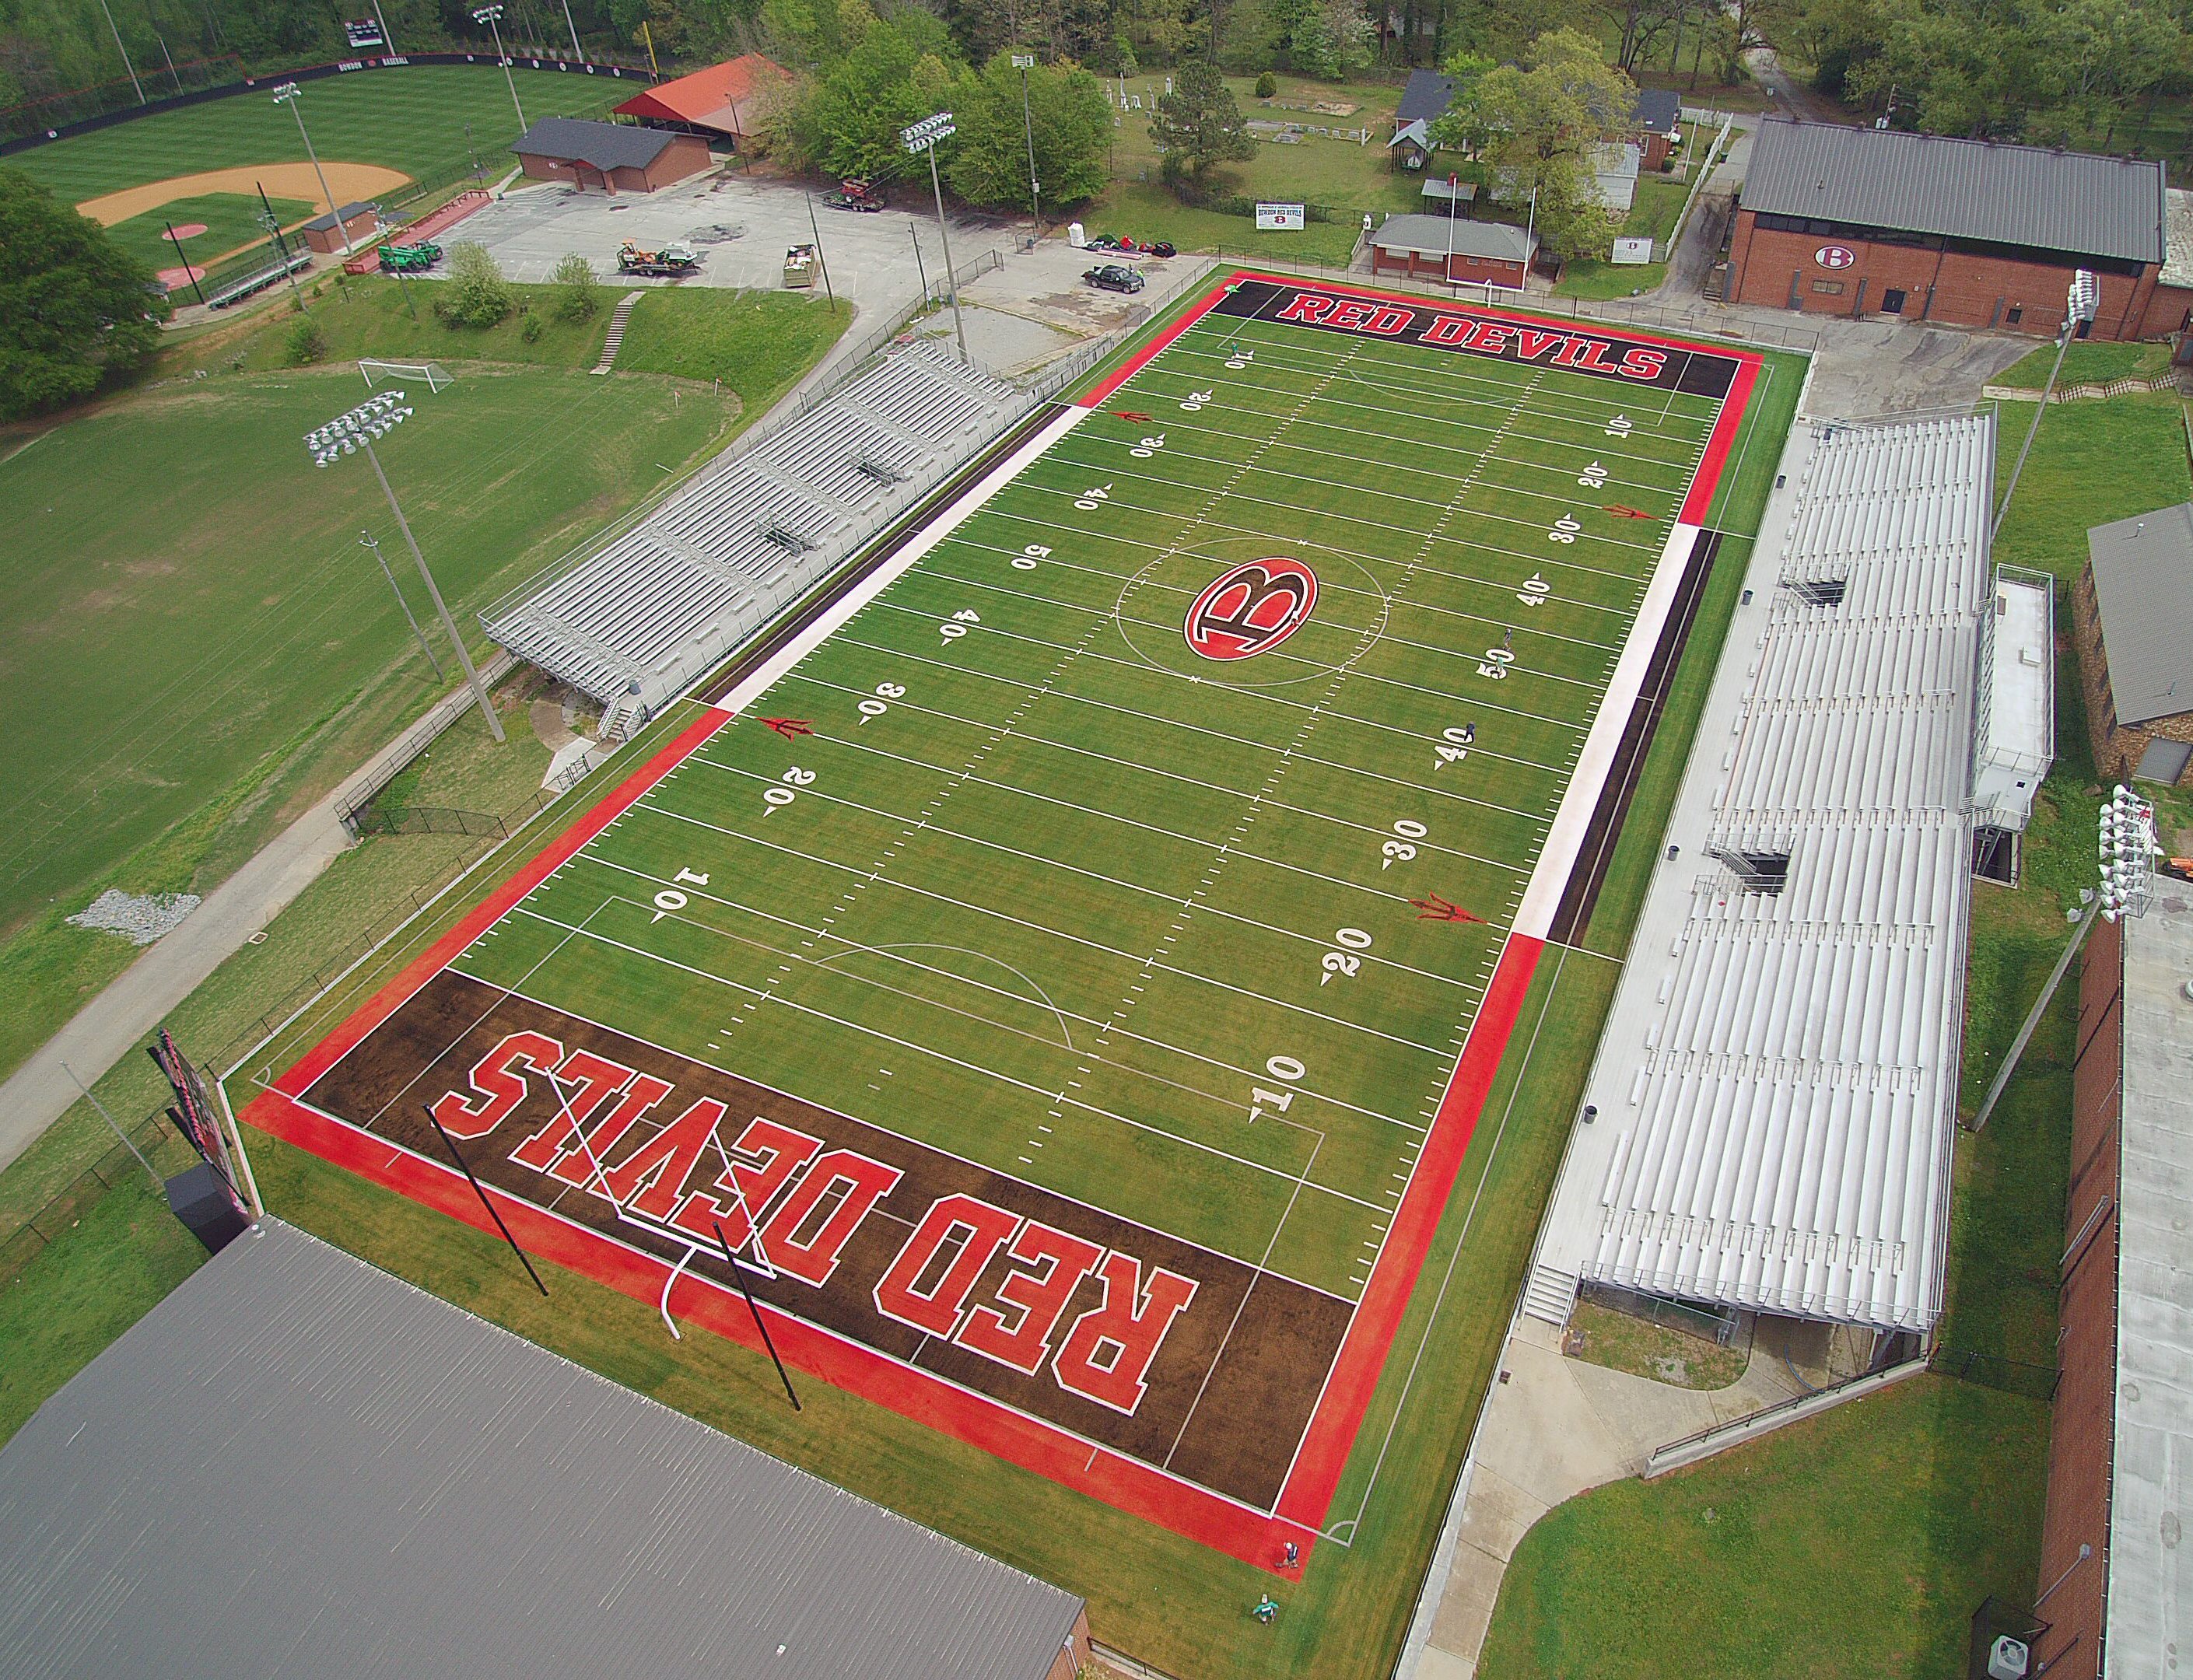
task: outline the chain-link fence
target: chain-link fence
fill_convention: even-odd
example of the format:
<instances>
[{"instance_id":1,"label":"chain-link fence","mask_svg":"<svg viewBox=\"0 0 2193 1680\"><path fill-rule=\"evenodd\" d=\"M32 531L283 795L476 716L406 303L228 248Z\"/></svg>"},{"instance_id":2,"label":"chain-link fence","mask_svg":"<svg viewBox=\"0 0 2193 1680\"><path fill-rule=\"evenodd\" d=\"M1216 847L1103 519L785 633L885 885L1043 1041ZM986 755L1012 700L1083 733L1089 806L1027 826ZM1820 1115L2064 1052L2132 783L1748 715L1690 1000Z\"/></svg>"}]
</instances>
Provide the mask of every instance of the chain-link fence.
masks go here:
<instances>
[{"instance_id":1,"label":"chain-link fence","mask_svg":"<svg viewBox=\"0 0 2193 1680\"><path fill-rule=\"evenodd\" d=\"M128 1143L117 1140L90 1166L79 1174L0 1243L0 1286L13 1281L53 1242L89 1212L110 1191L132 1175L146 1180L145 1161L152 1163L153 1179L182 1171L195 1157L161 1111L156 1111L130 1130Z\"/></svg>"}]
</instances>

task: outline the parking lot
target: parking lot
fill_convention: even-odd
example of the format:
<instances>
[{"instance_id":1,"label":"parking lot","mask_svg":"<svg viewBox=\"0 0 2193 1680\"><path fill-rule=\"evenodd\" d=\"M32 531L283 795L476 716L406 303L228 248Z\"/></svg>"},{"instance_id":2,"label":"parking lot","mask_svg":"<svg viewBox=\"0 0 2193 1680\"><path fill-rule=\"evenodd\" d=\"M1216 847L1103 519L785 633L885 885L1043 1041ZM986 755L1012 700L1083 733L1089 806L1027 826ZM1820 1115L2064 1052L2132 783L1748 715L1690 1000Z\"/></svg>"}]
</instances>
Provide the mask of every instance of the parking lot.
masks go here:
<instances>
[{"instance_id":1,"label":"parking lot","mask_svg":"<svg viewBox=\"0 0 2193 1680\"><path fill-rule=\"evenodd\" d=\"M567 254L582 254L608 284L641 287L678 283L766 290L781 289L787 249L820 239L831 290L855 305L863 323L908 311L943 277L943 260L935 213L908 187L892 209L875 214L829 209L797 186L770 179L710 174L655 193L610 196L553 182L524 185L467 218L445 238L481 243L514 282L544 283ZM1073 249L1059 231L1026 251L1027 225L986 218L953 221L951 253L960 271L983 262L985 270L962 287L970 352L988 367L1009 374L1031 368L1125 323L1138 299L1089 288L1080 278L1085 269L1121 260L1112 254ZM676 241L690 244L701 260L697 272L680 281L618 275L616 254L625 240L651 250ZM1153 294L1165 291L1166 264L1146 262ZM950 334L950 313L942 311L924 324L928 332Z\"/></svg>"}]
</instances>

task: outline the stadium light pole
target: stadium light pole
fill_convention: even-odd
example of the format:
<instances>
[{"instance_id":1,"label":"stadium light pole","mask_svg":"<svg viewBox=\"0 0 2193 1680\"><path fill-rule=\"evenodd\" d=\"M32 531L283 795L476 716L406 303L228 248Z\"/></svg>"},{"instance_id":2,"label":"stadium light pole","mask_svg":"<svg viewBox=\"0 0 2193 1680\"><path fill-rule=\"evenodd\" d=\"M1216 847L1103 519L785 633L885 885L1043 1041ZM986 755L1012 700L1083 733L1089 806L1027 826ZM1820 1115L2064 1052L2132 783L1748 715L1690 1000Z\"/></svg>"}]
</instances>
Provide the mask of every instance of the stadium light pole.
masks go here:
<instances>
[{"instance_id":1,"label":"stadium light pole","mask_svg":"<svg viewBox=\"0 0 2193 1680\"><path fill-rule=\"evenodd\" d=\"M404 403L404 392L394 390L379 395L306 435L304 441L317 466L324 468L341 457L363 450L371 464L400 530L404 538L495 741L501 745L506 738L484 686L400 506L372 443L410 417L414 410Z\"/></svg>"},{"instance_id":2,"label":"stadium light pole","mask_svg":"<svg viewBox=\"0 0 2193 1680\"><path fill-rule=\"evenodd\" d=\"M2058 379L2067 351L2081 324L2090 324L2099 314L2099 294L2098 277L2091 270L2077 269L2068 290L2066 314L2058 335L2057 355L1997 511L1990 533L1991 540L1998 534Z\"/></svg>"},{"instance_id":3,"label":"stadium light pole","mask_svg":"<svg viewBox=\"0 0 2193 1680\"><path fill-rule=\"evenodd\" d=\"M953 312L956 335L962 364L972 366L967 348L949 245L948 234L935 151L936 146L957 132L951 111L941 111L901 131L902 147L911 155L927 154L931 173L946 267L946 283Z\"/></svg>"},{"instance_id":4,"label":"stadium light pole","mask_svg":"<svg viewBox=\"0 0 2193 1680\"><path fill-rule=\"evenodd\" d=\"M563 8L575 54L580 62L584 63L587 61L577 36L570 6L569 0L563 0Z\"/></svg>"},{"instance_id":5,"label":"stadium light pole","mask_svg":"<svg viewBox=\"0 0 2193 1680\"><path fill-rule=\"evenodd\" d=\"M433 671L438 684L445 679L445 673L386 563L376 538L368 529L362 531L360 545L371 551Z\"/></svg>"},{"instance_id":6,"label":"stadium light pole","mask_svg":"<svg viewBox=\"0 0 2193 1680\"><path fill-rule=\"evenodd\" d=\"M385 55L396 55L399 51L388 28L380 0L372 0L373 11L381 28L382 37L382 49Z\"/></svg>"},{"instance_id":7,"label":"stadium light pole","mask_svg":"<svg viewBox=\"0 0 2193 1680\"><path fill-rule=\"evenodd\" d=\"M131 63L106 0L100 0L101 9L108 23L119 54L141 105L149 103Z\"/></svg>"},{"instance_id":8,"label":"stadium light pole","mask_svg":"<svg viewBox=\"0 0 2193 1680\"><path fill-rule=\"evenodd\" d=\"M273 89L272 97L277 105L286 105L291 109L330 212L334 215L346 255L352 254L353 249L341 207L335 199L310 139L301 116L301 89L295 83L290 81Z\"/></svg>"},{"instance_id":9,"label":"stadium light pole","mask_svg":"<svg viewBox=\"0 0 2193 1680\"><path fill-rule=\"evenodd\" d=\"M1011 57L1011 65L1020 71L1023 94L1023 115L1030 177L1032 218L1035 225L1035 237L1040 240L1039 185L1034 146L1028 72L1038 63L1034 55L1016 53Z\"/></svg>"},{"instance_id":10,"label":"stadium light pole","mask_svg":"<svg viewBox=\"0 0 2193 1680\"><path fill-rule=\"evenodd\" d=\"M477 8L471 14L476 24L484 23L490 26L500 61L506 72L506 79L519 122L522 134L529 127L516 89L510 60L500 38L499 21L504 12L503 5L496 3Z\"/></svg>"}]
</instances>

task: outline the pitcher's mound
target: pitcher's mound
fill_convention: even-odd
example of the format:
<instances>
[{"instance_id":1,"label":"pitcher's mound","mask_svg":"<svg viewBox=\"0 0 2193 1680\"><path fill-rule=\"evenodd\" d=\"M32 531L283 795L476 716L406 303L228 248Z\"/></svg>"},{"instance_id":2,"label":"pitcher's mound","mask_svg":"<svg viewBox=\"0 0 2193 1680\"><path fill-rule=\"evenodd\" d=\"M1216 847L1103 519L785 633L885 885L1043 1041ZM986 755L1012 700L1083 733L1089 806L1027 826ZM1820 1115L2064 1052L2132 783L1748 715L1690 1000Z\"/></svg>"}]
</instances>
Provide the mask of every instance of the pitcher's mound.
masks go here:
<instances>
[{"instance_id":1,"label":"pitcher's mound","mask_svg":"<svg viewBox=\"0 0 2193 1680\"><path fill-rule=\"evenodd\" d=\"M177 239L186 239L201 236L208 231L207 225L202 222L188 222L174 226L172 231Z\"/></svg>"}]
</instances>

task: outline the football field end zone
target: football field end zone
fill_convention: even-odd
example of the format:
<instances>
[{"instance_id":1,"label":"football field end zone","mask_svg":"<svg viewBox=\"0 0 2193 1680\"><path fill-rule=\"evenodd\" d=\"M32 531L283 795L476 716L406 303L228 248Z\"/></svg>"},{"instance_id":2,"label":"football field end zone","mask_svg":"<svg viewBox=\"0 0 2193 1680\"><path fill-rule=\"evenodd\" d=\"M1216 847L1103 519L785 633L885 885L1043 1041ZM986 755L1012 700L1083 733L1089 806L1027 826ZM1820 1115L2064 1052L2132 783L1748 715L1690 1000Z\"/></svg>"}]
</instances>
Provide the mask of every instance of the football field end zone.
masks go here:
<instances>
[{"instance_id":1,"label":"football field end zone","mask_svg":"<svg viewBox=\"0 0 2193 1680\"><path fill-rule=\"evenodd\" d=\"M798 1363L839 1385L1184 1535L1276 1573L1280 1537L1295 1538L1307 1553L1332 1496L1496 1073L1559 903L1699 533L1681 518L1669 537L1497 965L1492 985L1437 1110L1434 1125L1275 1510L1268 1517L1056 1427L895 1363L773 1309L770 1314ZM1063 411L745 678L517 877L507 883L255 1105L249 1117L272 1132L485 1230L489 1222L456 1172L290 1100L471 940L849 618L1226 295L1247 271L1214 285L1112 374ZM671 1271L666 1263L496 1191L497 1203L540 1250L651 1303ZM1738 364L1682 511L1709 506L1758 362L1713 346L1681 345ZM681 1313L751 1346L759 1340L727 1290L711 1286L684 1293ZM1301 290L1389 299L1428 312L1516 319L1513 311L1454 310L1394 294L1305 285ZM1635 334L1594 334L1611 340L1677 344Z\"/></svg>"}]
</instances>

